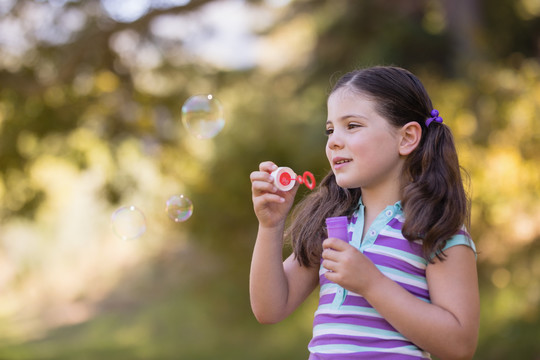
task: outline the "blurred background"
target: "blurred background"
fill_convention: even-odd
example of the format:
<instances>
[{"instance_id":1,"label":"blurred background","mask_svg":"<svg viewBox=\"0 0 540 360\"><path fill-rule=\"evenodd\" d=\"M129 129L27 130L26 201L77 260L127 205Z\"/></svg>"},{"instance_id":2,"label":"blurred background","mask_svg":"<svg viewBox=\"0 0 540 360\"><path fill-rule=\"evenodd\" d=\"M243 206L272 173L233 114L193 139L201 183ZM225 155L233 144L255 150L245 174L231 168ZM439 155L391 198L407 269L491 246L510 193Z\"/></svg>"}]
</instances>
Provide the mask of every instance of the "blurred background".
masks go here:
<instances>
[{"instance_id":1,"label":"blurred background","mask_svg":"<svg viewBox=\"0 0 540 360\"><path fill-rule=\"evenodd\" d=\"M0 359L306 359L316 294L280 325L259 325L249 307L248 275L257 222L252 210L249 174L260 162L268 159L302 173L309 169L319 181L329 169L324 156L326 97L334 80L348 70L378 64L403 66L420 77L456 138L462 166L469 172L473 210L471 232L477 244L482 307L480 337L476 359L540 359L540 0L336 0L131 0L68 0L32 1L0 0ZM213 94L223 105L225 125L218 135L202 140L182 126L182 104L194 94ZM110 228L114 212L122 206L136 206L144 215L144 231L126 240ZM166 202L174 194L191 199L194 213L187 220L176 222L167 217ZM303 186L297 200L309 191Z\"/></svg>"}]
</instances>

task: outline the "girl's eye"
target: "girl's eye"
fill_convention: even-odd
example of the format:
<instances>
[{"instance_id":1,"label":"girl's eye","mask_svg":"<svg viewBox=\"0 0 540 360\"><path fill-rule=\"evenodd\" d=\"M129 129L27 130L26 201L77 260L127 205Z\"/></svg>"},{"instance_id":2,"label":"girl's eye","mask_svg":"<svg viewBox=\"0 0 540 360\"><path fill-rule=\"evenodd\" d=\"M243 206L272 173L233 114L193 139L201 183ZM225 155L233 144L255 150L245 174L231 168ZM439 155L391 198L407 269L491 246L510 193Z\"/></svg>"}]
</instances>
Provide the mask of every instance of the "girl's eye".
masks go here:
<instances>
[{"instance_id":1,"label":"girl's eye","mask_svg":"<svg viewBox=\"0 0 540 360\"><path fill-rule=\"evenodd\" d=\"M348 129L352 129L360 127L360 125L358 124L353 123L349 123L347 126Z\"/></svg>"},{"instance_id":2,"label":"girl's eye","mask_svg":"<svg viewBox=\"0 0 540 360\"><path fill-rule=\"evenodd\" d=\"M333 133L333 129L331 128L329 128L325 130L325 133L327 136L332 134Z\"/></svg>"}]
</instances>

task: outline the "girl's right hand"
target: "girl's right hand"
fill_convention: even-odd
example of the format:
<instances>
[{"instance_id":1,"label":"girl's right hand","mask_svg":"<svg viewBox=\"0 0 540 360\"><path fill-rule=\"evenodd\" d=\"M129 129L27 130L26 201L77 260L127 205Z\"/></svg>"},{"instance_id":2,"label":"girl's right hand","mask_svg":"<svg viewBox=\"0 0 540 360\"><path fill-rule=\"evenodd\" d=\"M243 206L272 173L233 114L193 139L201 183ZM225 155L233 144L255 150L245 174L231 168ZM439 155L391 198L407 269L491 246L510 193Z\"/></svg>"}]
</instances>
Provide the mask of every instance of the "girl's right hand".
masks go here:
<instances>
[{"instance_id":1,"label":"girl's right hand","mask_svg":"<svg viewBox=\"0 0 540 360\"><path fill-rule=\"evenodd\" d=\"M267 227L273 227L284 224L286 217L292 206L294 198L299 186L298 181L291 190L286 192L280 191L275 187L271 173L279 167L271 161L266 161L259 164L259 171L255 171L251 173L250 177L252 184L252 197L255 213L259 221L260 225Z\"/></svg>"}]
</instances>

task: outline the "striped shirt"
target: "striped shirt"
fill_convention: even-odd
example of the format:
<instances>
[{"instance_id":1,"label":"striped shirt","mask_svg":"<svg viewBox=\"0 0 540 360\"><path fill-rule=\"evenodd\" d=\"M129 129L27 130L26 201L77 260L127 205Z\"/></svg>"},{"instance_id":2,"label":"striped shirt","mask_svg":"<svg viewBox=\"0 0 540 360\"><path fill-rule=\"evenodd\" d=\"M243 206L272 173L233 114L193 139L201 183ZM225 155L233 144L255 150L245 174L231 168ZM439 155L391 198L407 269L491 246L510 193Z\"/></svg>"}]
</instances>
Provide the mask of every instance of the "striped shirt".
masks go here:
<instances>
[{"instance_id":1,"label":"striped shirt","mask_svg":"<svg viewBox=\"0 0 540 360\"><path fill-rule=\"evenodd\" d=\"M351 292L328 280L324 275L327 270L321 266L319 272L320 289L318 309L315 313L313 328L313 337L308 346L310 353L309 360L323 360L390 359L394 360L429 359L430 355L412 343L389 324L361 295ZM364 215L364 207L362 203L350 220L348 227L348 242L366 255L384 275L393 280L418 298L429 303L430 298L426 277L426 269L428 262L422 257L422 241L411 242L404 238L401 231L404 221L403 212L399 201L393 206L389 206L379 214L362 239ZM474 245L469 235L464 229L447 241L444 250L457 245L468 245L476 252Z\"/></svg>"}]
</instances>

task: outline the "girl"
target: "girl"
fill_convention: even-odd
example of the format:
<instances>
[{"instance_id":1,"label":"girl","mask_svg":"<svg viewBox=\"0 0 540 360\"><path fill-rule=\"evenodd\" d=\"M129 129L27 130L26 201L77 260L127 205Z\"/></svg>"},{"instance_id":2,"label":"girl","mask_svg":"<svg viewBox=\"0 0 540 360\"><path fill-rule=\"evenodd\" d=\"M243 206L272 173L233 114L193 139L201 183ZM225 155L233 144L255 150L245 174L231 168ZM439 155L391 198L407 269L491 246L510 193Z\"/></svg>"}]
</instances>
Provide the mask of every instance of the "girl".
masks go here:
<instances>
[{"instance_id":1,"label":"girl","mask_svg":"<svg viewBox=\"0 0 540 360\"><path fill-rule=\"evenodd\" d=\"M469 204L463 187L457 155L451 132L433 107L421 82L411 72L395 67L374 67L345 74L336 84L328 99L327 141L326 153L332 170L316 190L304 199L293 214L293 220L285 235L291 239L294 253L283 262L282 255L285 222L298 186L288 192L277 191L270 174L277 166L271 162L263 162L251 176L254 209L259 222L250 275L250 295L253 312L260 323L277 323L293 312L320 283L319 305L315 314L309 359L430 359L430 353L441 359L471 359L476 348L479 323L479 303L475 247L464 226L469 217ZM326 238L325 217L349 216L349 240Z\"/></svg>"}]
</instances>

